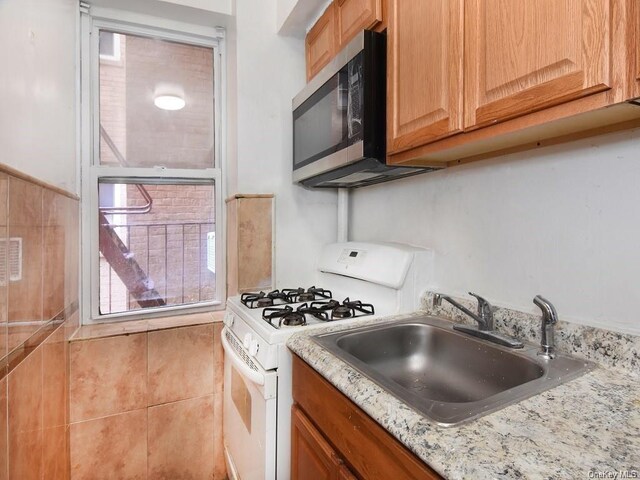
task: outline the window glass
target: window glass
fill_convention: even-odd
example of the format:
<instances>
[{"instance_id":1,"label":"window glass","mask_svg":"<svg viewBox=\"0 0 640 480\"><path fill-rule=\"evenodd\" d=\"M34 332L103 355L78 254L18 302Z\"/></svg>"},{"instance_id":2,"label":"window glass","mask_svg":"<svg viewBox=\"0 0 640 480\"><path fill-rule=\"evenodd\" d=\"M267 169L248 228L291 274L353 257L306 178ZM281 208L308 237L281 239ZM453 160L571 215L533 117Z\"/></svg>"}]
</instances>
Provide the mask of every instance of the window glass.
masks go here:
<instances>
[{"instance_id":1,"label":"window glass","mask_svg":"<svg viewBox=\"0 0 640 480\"><path fill-rule=\"evenodd\" d=\"M99 311L101 315L157 307L193 304L215 300L215 193L213 184L191 183L115 183L103 178L99 185Z\"/></svg>"},{"instance_id":2,"label":"window glass","mask_svg":"<svg viewBox=\"0 0 640 480\"><path fill-rule=\"evenodd\" d=\"M184 168L214 168L214 108L213 49L141 36L101 31L99 43L100 58L99 67L100 137L99 164L109 166Z\"/></svg>"}]
</instances>

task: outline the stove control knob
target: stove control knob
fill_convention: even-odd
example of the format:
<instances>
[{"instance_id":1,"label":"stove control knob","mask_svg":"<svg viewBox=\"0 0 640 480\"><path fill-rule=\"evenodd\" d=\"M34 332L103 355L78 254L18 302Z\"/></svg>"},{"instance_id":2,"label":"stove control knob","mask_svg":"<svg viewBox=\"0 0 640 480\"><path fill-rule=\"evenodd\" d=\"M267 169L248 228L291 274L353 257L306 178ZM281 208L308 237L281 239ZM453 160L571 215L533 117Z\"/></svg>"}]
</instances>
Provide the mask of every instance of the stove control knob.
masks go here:
<instances>
[{"instance_id":1,"label":"stove control knob","mask_svg":"<svg viewBox=\"0 0 640 480\"><path fill-rule=\"evenodd\" d=\"M255 357L259 349L259 345L257 340L253 339L252 341L251 339L250 348L249 346L248 352L250 356Z\"/></svg>"},{"instance_id":2,"label":"stove control knob","mask_svg":"<svg viewBox=\"0 0 640 480\"><path fill-rule=\"evenodd\" d=\"M251 334L250 333L246 333L243 340L243 344L244 348L248 350L251 344L252 338Z\"/></svg>"},{"instance_id":3,"label":"stove control knob","mask_svg":"<svg viewBox=\"0 0 640 480\"><path fill-rule=\"evenodd\" d=\"M235 320L233 314L229 312L227 312L224 317L223 324L230 328L232 328L233 327L234 321Z\"/></svg>"}]
</instances>

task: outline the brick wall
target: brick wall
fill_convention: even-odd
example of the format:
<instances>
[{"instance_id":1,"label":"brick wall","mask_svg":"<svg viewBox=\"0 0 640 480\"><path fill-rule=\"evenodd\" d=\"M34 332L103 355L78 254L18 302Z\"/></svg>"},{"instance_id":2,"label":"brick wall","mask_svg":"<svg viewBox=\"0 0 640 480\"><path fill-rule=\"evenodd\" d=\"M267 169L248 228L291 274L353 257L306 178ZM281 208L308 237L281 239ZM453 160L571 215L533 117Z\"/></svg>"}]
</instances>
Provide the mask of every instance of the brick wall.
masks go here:
<instances>
[{"instance_id":1,"label":"brick wall","mask_svg":"<svg viewBox=\"0 0 640 480\"><path fill-rule=\"evenodd\" d=\"M201 168L210 166L213 149L213 55L210 49L132 36L127 38L127 157L137 165L146 166L162 165L185 168ZM177 111L162 111L153 104L154 95L165 93L178 94L186 100L185 109Z\"/></svg>"},{"instance_id":2,"label":"brick wall","mask_svg":"<svg viewBox=\"0 0 640 480\"><path fill-rule=\"evenodd\" d=\"M111 139L122 154L126 152L127 125L126 120L126 65L125 61L126 55L126 37L120 36L120 60L101 60L99 65L100 71L100 122ZM117 158L101 137L100 146L100 160L102 164L118 164Z\"/></svg>"}]
</instances>

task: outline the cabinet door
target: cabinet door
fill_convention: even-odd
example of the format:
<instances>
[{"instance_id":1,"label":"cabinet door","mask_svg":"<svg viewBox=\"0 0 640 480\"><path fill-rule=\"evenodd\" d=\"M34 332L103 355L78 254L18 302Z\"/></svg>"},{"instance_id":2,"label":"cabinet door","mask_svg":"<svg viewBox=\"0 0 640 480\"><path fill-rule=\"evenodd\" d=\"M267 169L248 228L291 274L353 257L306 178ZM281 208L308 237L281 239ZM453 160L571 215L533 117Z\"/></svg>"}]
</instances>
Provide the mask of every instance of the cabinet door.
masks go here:
<instances>
[{"instance_id":1,"label":"cabinet door","mask_svg":"<svg viewBox=\"0 0 640 480\"><path fill-rule=\"evenodd\" d=\"M292 410L292 442L291 476L292 480L336 480L342 464L334 451L321 434L301 410L294 406ZM350 477L340 477L346 479Z\"/></svg>"},{"instance_id":2,"label":"cabinet door","mask_svg":"<svg viewBox=\"0 0 640 480\"><path fill-rule=\"evenodd\" d=\"M307 76L307 81L314 77L334 56L337 51L337 45L335 31L335 4L332 2L320 18L307 34L305 44Z\"/></svg>"},{"instance_id":3,"label":"cabinet door","mask_svg":"<svg viewBox=\"0 0 640 480\"><path fill-rule=\"evenodd\" d=\"M345 465L342 465L339 469L337 473L337 479L340 480L357 480L357 478Z\"/></svg>"},{"instance_id":4,"label":"cabinet door","mask_svg":"<svg viewBox=\"0 0 640 480\"><path fill-rule=\"evenodd\" d=\"M463 0L443 0L435 1L413 0L390 0L388 15L388 94L387 145L388 153L394 153L416 147L450 135L462 129L463 69Z\"/></svg>"},{"instance_id":5,"label":"cabinet door","mask_svg":"<svg viewBox=\"0 0 640 480\"><path fill-rule=\"evenodd\" d=\"M640 6L636 3L632 3L632 7L629 14L631 15L633 28L633 43L635 46L635 51L633 52L634 58L634 68L633 73L635 81L635 95L640 95Z\"/></svg>"},{"instance_id":6,"label":"cabinet door","mask_svg":"<svg viewBox=\"0 0 640 480\"><path fill-rule=\"evenodd\" d=\"M522 115L610 88L610 29L611 15L610 0L467 0L465 6L465 129L475 128Z\"/></svg>"},{"instance_id":7,"label":"cabinet door","mask_svg":"<svg viewBox=\"0 0 640 480\"><path fill-rule=\"evenodd\" d=\"M345 45L362 29L371 29L382 21L382 0L336 0L336 11L338 42L338 51Z\"/></svg>"}]
</instances>

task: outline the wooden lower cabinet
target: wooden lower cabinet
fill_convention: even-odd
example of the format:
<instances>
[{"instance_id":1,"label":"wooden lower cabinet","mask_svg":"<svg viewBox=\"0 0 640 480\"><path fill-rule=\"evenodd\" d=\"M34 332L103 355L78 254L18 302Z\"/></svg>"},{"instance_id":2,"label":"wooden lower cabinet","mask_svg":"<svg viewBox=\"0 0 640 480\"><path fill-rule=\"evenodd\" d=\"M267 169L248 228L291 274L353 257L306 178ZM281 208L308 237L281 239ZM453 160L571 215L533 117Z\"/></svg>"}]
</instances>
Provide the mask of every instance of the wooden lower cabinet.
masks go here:
<instances>
[{"instance_id":1,"label":"wooden lower cabinet","mask_svg":"<svg viewBox=\"0 0 640 480\"><path fill-rule=\"evenodd\" d=\"M298 357L294 355L293 368L292 446L292 480L321 479L350 479L383 480L394 479L433 480L442 478L431 469L363 411Z\"/></svg>"},{"instance_id":2,"label":"wooden lower cabinet","mask_svg":"<svg viewBox=\"0 0 640 480\"><path fill-rule=\"evenodd\" d=\"M313 425L310 419L295 405L292 409L292 480L299 480L311 479L320 480L331 480L355 478L323 436Z\"/></svg>"}]
</instances>

